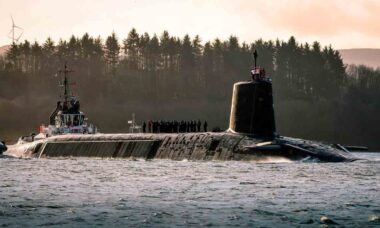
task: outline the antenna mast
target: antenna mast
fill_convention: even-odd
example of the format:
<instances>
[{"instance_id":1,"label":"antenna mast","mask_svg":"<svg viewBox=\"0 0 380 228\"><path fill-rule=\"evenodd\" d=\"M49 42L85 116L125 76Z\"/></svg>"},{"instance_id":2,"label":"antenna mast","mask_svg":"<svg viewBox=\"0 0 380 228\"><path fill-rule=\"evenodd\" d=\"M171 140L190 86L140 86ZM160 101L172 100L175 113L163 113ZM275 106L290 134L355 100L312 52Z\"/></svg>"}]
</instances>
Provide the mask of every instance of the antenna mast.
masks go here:
<instances>
[{"instance_id":1,"label":"antenna mast","mask_svg":"<svg viewBox=\"0 0 380 228\"><path fill-rule=\"evenodd\" d=\"M63 73L64 75L63 85L64 89L64 102L68 102L69 98L69 94L70 88L69 89L70 82L69 84L68 74L74 71L70 70L68 70L67 66L67 62L65 62L64 70L59 70L58 73L61 74Z\"/></svg>"},{"instance_id":2,"label":"antenna mast","mask_svg":"<svg viewBox=\"0 0 380 228\"><path fill-rule=\"evenodd\" d=\"M258 56L256 49L253 54L254 58L254 68L258 67L257 66L257 62Z\"/></svg>"}]
</instances>

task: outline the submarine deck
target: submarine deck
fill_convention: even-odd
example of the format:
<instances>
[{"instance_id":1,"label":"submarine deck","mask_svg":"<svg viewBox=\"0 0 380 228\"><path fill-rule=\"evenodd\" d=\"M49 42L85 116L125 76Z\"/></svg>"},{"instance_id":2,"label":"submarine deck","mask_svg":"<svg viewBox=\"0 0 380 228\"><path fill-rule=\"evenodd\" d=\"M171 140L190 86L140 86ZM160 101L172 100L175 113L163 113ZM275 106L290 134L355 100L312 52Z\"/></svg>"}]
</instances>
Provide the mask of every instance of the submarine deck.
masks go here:
<instances>
[{"instance_id":1,"label":"submarine deck","mask_svg":"<svg viewBox=\"0 0 380 228\"><path fill-rule=\"evenodd\" d=\"M204 133L191 133L145 134L141 133L133 134L105 134L83 135L64 135L56 136L34 142L14 145L10 146L6 154L17 157L35 157L39 158L50 157L89 157L112 158L136 158L151 159L155 158L162 159L185 160L259 160L270 156L285 157L292 160L297 160L309 157L317 158L323 161L330 161L335 162L357 160L351 154L324 144L316 142L285 137L278 137L271 140L250 137L246 135L226 132L216 133L206 132Z\"/></svg>"}]
</instances>

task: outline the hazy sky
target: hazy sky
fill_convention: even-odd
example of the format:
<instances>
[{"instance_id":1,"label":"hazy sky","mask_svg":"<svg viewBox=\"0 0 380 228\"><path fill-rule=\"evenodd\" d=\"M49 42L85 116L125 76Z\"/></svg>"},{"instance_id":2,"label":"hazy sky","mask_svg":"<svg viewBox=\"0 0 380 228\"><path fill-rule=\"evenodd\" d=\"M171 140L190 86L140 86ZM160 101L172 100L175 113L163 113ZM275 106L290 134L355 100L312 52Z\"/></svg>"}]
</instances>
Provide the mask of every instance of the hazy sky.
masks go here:
<instances>
[{"instance_id":1,"label":"hazy sky","mask_svg":"<svg viewBox=\"0 0 380 228\"><path fill-rule=\"evenodd\" d=\"M60 38L68 39L72 34L80 36L87 32L93 36L100 36L104 39L114 30L119 38L125 38L132 27L136 28L139 33L145 32L161 34L163 30L168 30L171 35L182 36L187 33L192 36L199 34L204 41L218 37L223 39L232 34L238 36L241 41L251 42L259 38L268 39L287 39L293 34L300 42L310 42L317 40L326 45L330 44L336 48L380 48L380 0L324 0L305 1L280 0L276 1L266 0L123 0L0 0L0 45L10 44L10 40L7 36L11 28L11 21L10 14L14 17L16 25L25 28L23 39L42 42L49 36L56 40Z\"/></svg>"}]
</instances>

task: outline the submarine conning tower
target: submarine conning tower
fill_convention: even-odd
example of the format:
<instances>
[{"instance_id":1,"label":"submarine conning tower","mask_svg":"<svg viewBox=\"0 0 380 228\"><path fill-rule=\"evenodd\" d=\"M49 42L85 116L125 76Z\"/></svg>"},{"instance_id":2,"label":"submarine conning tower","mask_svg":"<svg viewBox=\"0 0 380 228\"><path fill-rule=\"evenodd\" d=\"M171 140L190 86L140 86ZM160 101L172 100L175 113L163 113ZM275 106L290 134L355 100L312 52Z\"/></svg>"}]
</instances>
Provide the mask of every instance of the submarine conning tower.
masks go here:
<instances>
[{"instance_id":1,"label":"submarine conning tower","mask_svg":"<svg viewBox=\"0 0 380 228\"><path fill-rule=\"evenodd\" d=\"M276 134L275 120L273 103L272 88L272 83L270 78L266 77L264 68L256 67L257 56L258 58L256 50L254 53L254 67L251 71L252 81L238 82L234 84L231 109L229 131L236 133L241 133L250 135L254 137L263 138L274 138Z\"/></svg>"}]
</instances>

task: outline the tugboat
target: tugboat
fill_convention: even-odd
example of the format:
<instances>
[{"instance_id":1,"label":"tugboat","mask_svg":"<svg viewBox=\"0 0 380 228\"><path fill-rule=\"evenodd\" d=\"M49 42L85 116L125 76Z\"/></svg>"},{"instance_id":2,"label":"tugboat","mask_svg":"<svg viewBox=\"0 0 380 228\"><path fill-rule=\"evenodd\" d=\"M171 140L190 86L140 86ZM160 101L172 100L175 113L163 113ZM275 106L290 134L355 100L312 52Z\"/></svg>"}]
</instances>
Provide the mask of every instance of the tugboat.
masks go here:
<instances>
[{"instance_id":1,"label":"tugboat","mask_svg":"<svg viewBox=\"0 0 380 228\"><path fill-rule=\"evenodd\" d=\"M59 70L57 74L63 74L63 79L60 84L63 88L63 95L61 96L61 100L57 101L57 105L55 110L51 113L48 126L42 125L40 127L40 134L36 135L33 139L39 139L53 136L57 135L72 134L93 134L97 133L97 127L92 124L86 123L87 119L84 113L80 109L80 104L78 96L70 95L70 85L72 85L69 80L68 74L74 71L68 69L66 62L63 70Z\"/></svg>"},{"instance_id":2,"label":"tugboat","mask_svg":"<svg viewBox=\"0 0 380 228\"><path fill-rule=\"evenodd\" d=\"M79 101L68 96L67 68L65 65L65 73L64 86L65 90L63 103L58 103L57 108L52 114L50 119L51 123L48 128L42 127L42 132L50 137L25 144L9 146L6 155L18 157L35 157L39 158L50 157L91 157L114 158L129 158L191 160L264 160L274 158L284 158L290 160L308 160L326 162L348 162L358 160L347 148L338 144L327 144L319 142L281 136L276 132L272 90L272 81L265 73L264 68L256 67L257 53L254 52L255 62L254 67L251 71L251 80L234 83L229 128L226 132L208 132L186 133L175 132L169 133L133 133L111 134L87 134L96 132L96 128L89 128L85 122L84 114L79 111Z\"/></svg>"},{"instance_id":3,"label":"tugboat","mask_svg":"<svg viewBox=\"0 0 380 228\"><path fill-rule=\"evenodd\" d=\"M3 153L3 152L7 150L7 147L4 141L0 141L0 157Z\"/></svg>"}]
</instances>

